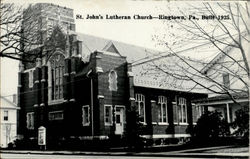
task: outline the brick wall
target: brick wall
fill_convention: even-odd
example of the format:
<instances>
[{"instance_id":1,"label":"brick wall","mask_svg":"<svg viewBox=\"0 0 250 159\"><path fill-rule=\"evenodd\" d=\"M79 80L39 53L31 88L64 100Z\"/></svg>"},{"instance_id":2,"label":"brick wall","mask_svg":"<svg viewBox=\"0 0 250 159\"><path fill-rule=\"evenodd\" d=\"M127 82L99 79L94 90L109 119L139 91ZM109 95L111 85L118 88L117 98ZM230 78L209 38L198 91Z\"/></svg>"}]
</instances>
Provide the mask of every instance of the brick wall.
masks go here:
<instances>
[{"instance_id":1,"label":"brick wall","mask_svg":"<svg viewBox=\"0 0 250 159\"><path fill-rule=\"evenodd\" d=\"M64 101L58 104L48 105L48 70L47 66L37 67L34 72L34 76L33 80L34 84L33 88L29 88L29 73L21 73L21 85L20 89L22 94L20 97L21 106L20 117L20 127L26 127L26 112L35 112L35 130L31 132L24 128L23 132L29 135L37 136L37 128L42 125L45 125L48 129L48 133L50 137L63 136L69 137L72 136L92 136L109 135L114 133L114 126L105 126L104 121L104 105L113 105L113 117L114 115L114 106L119 105L125 106L126 111L130 110L134 105L134 95L138 93L145 95L146 120L146 125L143 126L143 132L145 135L160 134L186 134L190 128L188 125L192 126L192 117L191 100L195 97L199 98L205 96L200 94L183 93L176 91L150 88L138 87L133 86L133 77L127 74L131 70L128 63L126 62L126 58L118 55L99 52L96 52L91 55L89 64L84 64L76 57L72 57L65 60L64 89ZM186 125L174 125L173 120L173 107L172 103L175 99L176 96L186 98L187 102L188 124ZM168 125L160 125L158 117L158 96L166 96L168 104L167 110L168 114ZM94 134L92 127L92 113L90 113L90 125L86 126L82 126L82 106L87 105L91 108L91 81L92 83L93 106ZM111 91L109 87L109 75L111 70L115 71L117 75L117 91ZM61 120L48 121L48 113L52 111L63 111L64 118ZM88 72L92 69L92 73ZM33 106L37 104L37 108Z\"/></svg>"},{"instance_id":2,"label":"brick wall","mask_svg":"<svg viewBox=\"0 0 250 159\"><path fill-rule=\"evenodd\" d=\"M128 103L127 74L127 65L126 58L122 57L117 54L117 56L113 55L109 55L104 53L96 53L97 58L96 59L96 67L102 68L103 72L98 74L98 95L100 96L104 96L104 98L99 98L98 100L97 98L98 102L96 109L97 109L99 114L97 114L99 123L99 129L97 129L100 135L108 135L115 132L111 132L115 130L111 127L113 126L105 126L104 123L104 105L112 105L114 111L116 105L117 106L125 106L125 111L126 111ZM111 71L115 71L117 75L117 89L116 91L110 90L109 85L109 76Z\"/></svg>"},{"instance_id":3,"label":"brick wall","mask_svg":"<svg viewBox=\"0 0 250 159\"><path fill-rule=\"evenodd\" d=\"M199 98L206 96L202 94L193 94L175 91L159 89L149 88L139 87L135 87L135 94L138 93L143 94L145 97L146 120L147 125L143 127L145 128L144 132L149 135L152 134L187 134L192 133L192 129L193 125L192 120L192 112L191 101L194 97ZM173 112L173 106L172 102L176 100L176 96L178 97L182 97L186 99L187 109L187 124L174 124L173 117L174 113ZM158 107L159 107L158 102L158 96L163 96L167 97L167 113L168 123L163 125L159 123L159 119L158 114L159 116Z\"/></svg>"}]
</instances>

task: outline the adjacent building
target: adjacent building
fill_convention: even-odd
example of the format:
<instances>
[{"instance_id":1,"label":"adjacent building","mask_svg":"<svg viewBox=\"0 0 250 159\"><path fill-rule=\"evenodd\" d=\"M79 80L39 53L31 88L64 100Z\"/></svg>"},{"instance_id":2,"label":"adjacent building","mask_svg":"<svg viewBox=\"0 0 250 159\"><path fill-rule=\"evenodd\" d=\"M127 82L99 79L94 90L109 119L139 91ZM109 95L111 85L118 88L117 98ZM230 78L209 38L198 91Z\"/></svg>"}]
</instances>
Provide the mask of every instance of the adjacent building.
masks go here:
<instances>
[{"instance_id":1,"label":"adjacent building","mask_svg":"<svg viewBox=\"0 0 250 159\"><path fill-rule=\"evenodd\" d=\"M1 95L0 102L0 118L1 116L0 122L1 126L0 124L0 147L3 148L7 148L9 143L13 143L14 140L17 139L17 115L19 108L17 107L16 100L16 96L17 95L13 96L13 100L6 97L2 97Z\"/></svg>"},{"instance_id":2,"label":"adjacent building","mask_svg":"<svg viewBox=\"0 0 250 159\"><path fill-rule=\"evenodd\" d=\"M228 123L232 123L235 120L236 116L235 112L240 109L242 109L248 112L249 110L249 89L248 85L249 83L249 79L246 68L244 60L242 55L240 49L234 48L227 46L223 51L219 53L202 69L202 73L206 74L210 78L217 82L207 82L207 86L220 93L215 93L213 92L209 94L207 99L204 99L196 101L196 104L200 106L204 110L214 111L221 112L223 117ZM249 42L243 39L242 44L245 48L245 52L248 53L249 51ZM248 54L246 54L248 60L249 59Z\"/></svg>"}]
</instances>

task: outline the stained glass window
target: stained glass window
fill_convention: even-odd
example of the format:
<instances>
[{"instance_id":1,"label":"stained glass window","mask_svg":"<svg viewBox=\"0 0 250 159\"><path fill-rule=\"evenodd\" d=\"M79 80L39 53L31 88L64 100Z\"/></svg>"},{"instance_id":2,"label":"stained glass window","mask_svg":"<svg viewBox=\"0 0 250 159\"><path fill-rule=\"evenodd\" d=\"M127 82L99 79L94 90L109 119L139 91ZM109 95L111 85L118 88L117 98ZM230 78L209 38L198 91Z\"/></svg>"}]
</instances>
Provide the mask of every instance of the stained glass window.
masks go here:
<instances>
[{"instance_id":1,"label":"stained glass window","mask_svg":"<svg viewBox=\"0 0 250 159\"><path fill-rule=\"evenodd\" d=\"M51 99L54 100L62 99L63 97L63 83L64 65L64 56L60 54L56 54L50 59L51 69Z\"/></svg>"}]
</instances>

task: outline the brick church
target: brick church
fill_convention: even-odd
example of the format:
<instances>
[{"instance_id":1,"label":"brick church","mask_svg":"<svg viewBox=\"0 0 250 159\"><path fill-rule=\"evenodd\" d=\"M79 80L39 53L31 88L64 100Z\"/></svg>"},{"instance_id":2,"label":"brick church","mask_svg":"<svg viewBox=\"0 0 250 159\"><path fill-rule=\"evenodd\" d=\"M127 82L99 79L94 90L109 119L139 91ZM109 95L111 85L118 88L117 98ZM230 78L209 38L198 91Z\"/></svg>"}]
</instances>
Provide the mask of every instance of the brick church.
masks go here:
<instances>
[{"instance_id":1,"label":"brick church","mask_svg":"<svg viewBox=\"0 0 250 159\"><path fill-rule=\"evenodd\" d=\"M33 11L39 12L39 15L35 18L40 19L42 34L37 34L40 44L28 51L37 54L34 62L24 62L20 64L18 92L19 90L19 105L21 109L19 114L18 133L27 138L37 139L38 129L41 125L47 129L47 139L63 139L72 137L84 140L100 139L101 140L109 139L112 134L121 137L126 137L131 128L131 123L129 113L134 110L137 112L139 122L142 126L141 136L149 139L189 138L192 134L192 128L200 111L192 104L192 100L208 97L207 95L197 92L188 91L184 87L190 84L182 81L177 81L166 77L169 75L157 73L156 75L147 74L148 62L148 56L152 55L157 55L157 51L152 50L124 43L75 32L75 26L73 16L73 10L71 9L50 4L37 4L29 6L26 16ZM23 56L24 59L29 59L33 57ZM168 57L170 63L173 57ZM51 32L48 28L54 28Z\"/></svg>"}]
</instances>

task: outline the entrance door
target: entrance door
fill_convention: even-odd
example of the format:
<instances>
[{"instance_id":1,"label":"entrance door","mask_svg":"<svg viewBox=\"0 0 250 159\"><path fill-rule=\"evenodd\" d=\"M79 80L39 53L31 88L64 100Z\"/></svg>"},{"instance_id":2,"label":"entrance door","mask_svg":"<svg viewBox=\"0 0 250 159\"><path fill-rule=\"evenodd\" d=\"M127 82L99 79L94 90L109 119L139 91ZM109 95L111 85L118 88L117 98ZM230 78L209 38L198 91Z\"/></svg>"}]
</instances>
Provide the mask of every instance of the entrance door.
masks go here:
<instances>
[{"instance_id":1,"label":"entrance door","mask_svg":"<svg viewBox=\"0 0 250 159\"><path fill-rule=\"evenodd\" d=\"M125 116L124 112L125 114L124 109L124 107L118 106L116 106L115 109L116 109L115 116L115 127L116 125L115 134L117 134L122 135L124 131L124 121L125 123L124 114Z\"/></svg>"}]
</instances>

